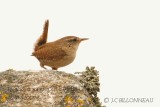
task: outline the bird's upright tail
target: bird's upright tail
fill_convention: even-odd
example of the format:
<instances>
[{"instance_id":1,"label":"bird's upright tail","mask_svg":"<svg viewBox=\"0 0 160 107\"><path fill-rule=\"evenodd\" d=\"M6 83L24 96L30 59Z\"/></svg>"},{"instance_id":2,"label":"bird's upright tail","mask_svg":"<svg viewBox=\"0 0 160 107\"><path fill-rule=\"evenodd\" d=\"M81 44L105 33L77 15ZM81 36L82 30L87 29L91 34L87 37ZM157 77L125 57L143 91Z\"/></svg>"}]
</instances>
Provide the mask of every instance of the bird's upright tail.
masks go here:
<instances>
[{"instance_id":1,"label":"bird's upright tail","mask_svg":"<svg viewBox=\"0 0 160 107\"><path fill-rule=\"evenodd\" d=\"M47 41L48 30L49 24L49 20L46 20L44 26L42 35L38 38L34 46L34 50L35 52L38 48L40 46L46 43Z\"/></svg>"}]
</instances>

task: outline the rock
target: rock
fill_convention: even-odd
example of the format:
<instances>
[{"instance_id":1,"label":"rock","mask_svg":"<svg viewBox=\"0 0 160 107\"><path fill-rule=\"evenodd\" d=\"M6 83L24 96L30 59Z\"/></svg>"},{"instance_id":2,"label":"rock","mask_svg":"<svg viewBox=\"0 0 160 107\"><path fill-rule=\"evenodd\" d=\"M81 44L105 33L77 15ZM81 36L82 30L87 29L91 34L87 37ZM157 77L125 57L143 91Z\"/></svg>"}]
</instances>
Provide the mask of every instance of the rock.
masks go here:
<instances>
[{"instance_id":1,"label":"rock","mask_svg":"<svg viewBox=\"0 0 160 107\"><path fill-rule=\"evenodd\" d=\"M60 71L46 70L36 72L34 71L17 71L10 69L9 70L2 72L0 72L0 107L100 107L102 106L97 105L95 101L94 100L94 95L93 97L84 86L85 86L82 82L82 76L78 76Z\"/></svg>"}]
</instances>

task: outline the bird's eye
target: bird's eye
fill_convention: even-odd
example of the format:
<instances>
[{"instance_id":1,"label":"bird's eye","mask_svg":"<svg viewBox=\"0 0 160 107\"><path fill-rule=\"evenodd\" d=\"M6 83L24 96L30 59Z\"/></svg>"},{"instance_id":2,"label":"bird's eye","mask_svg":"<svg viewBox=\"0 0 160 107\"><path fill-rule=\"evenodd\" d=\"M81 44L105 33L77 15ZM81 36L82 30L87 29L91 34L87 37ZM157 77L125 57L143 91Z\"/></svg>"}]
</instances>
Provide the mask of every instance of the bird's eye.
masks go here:
<instances>
[{"instance_id":1,"label":"bird's eye","mask_svg":"<svg viewBox=\"0 0 160 107\"><path fill-rule=\"evenodd\" d=\"M77 38L72 38L74 39L70 39L69 42L76 42L77 40Z\"/></svg>"},{"instance_id":2,"label":"bird's eye","mask_svg":"<svg viewBox=\"0 0 160 107\"><path fill-rule=\"evenodd\" d=\"M75 38L73 39L71 40L73 41L77 41L77 39Z\"/></svg>"}]
</instances>

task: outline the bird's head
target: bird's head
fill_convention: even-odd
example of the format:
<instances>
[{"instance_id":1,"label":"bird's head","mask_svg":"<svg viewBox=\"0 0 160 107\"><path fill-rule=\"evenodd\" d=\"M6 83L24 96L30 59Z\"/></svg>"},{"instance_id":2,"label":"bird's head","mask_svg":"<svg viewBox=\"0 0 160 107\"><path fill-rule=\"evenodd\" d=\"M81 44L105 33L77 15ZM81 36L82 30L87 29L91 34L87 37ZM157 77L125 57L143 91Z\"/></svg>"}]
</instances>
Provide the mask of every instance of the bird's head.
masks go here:
<instances>
[{"instance_id":1,"label":"bird's head","mask_svg":"<svg viewBox=\"0 0 160 107\"><path fill-rule=\"evenodd\" d=\"M67 36L65 37L64 37L58 40L60 42L61 42L62 45L66 47L73 48L77 49L79 45L82 41L88 40L88 38L81 38L74 36Z\"/></svg>"}]
</instances>

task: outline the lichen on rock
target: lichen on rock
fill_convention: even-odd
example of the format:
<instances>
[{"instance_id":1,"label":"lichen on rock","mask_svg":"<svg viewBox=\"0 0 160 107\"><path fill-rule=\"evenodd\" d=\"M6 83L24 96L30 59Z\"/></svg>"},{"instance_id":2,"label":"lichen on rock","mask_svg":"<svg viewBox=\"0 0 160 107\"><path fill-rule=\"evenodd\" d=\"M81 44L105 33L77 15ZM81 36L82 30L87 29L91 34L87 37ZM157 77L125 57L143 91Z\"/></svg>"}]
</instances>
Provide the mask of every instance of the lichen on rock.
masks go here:
<instances>
[{"instance_id":1,"label":"lichen on rock","mask_svg":"<svg viewBox=\"0 0 160 107\"><path fill-rule=\"evenodd\" d=\"M86 73L88 76L88 72L82 74L78 76L60 71L46 70L41 71L37 72L33 71L17 71L10 69L9 70L2 72L0 72L0 107L52 107L101 107L96 105L100 104L98 100L97 93L99 90L99 79L94 78L94 80L91 78L93 75L90 77L92 81L91 83L86 81L87 76L82 82L82 79ZM94 71L93 67L90 70L89 66L86 70L89 72L89 70ZM90 88L92 84L94 88ZM98 103L95 101L96 97L98 102Z\"/></svg>"},{"instance_id":2,"label":"lichen on rock","mask_svg":"<svg viewBox=\"0 0 160 107\"><path fill-rule=\"evenodd\" d=\"M94 103L96 106L97 107L102 107L101 102L100 104L100 100L97 95L97 94L100 90L99 74L99 71L95 70L95 67L86 67L86 70L82 72L77 72L74 74L79 74L79 79L83 86L87 91L89 94L91 99Z\"/></svg>"}]
</instances>

